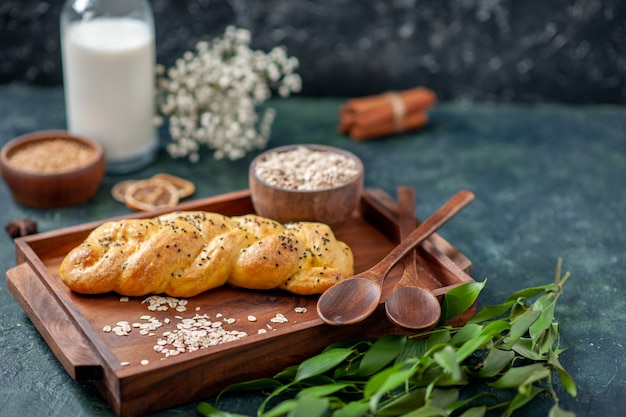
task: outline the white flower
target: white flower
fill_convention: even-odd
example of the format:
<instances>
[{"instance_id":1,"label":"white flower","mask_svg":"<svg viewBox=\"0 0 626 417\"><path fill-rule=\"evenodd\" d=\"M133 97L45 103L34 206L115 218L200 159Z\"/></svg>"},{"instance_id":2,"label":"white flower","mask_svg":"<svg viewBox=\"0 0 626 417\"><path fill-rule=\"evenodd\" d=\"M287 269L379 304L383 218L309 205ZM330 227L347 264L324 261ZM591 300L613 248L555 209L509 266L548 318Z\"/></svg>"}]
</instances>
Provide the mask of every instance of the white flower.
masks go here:
<instances>
[{"instance_id":1,"label":"white flower","mask_svg":"<svg viewBox=\"0 0 626 417\"><path fill-rule=\"evenodd\" d=\"M250 31L229 26L221 37L209 42L201 41L196 44L194 51L186 51L171 68L166 69L161 65L156 66L159 113L169 120L169 131L173 141L166 149L173 158L187 157L192 162L198 162L200 145L205 145L214 151L214 158L240 159L249 151L266 148L275 114L274 109L267 109L261 114L257 114L257 107L272 96L272 90L276 90L281 98L301 90L301 79L295 71L300 63L297 58L287 56L287 50L281 46L275 47L268 53L250 48L251 38Z\"/></svg>"}]
</instances>

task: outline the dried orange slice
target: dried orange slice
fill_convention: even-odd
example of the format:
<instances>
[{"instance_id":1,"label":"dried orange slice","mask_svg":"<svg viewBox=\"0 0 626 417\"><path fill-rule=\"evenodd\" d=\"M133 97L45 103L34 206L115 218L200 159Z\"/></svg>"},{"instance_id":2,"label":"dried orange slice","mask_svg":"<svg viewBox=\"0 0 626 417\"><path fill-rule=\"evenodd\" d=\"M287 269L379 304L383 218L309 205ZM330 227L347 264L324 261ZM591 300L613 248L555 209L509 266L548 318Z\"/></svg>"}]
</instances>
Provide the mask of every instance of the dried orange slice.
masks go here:
<instances>
[{"instance_id":1,"label":"dried orange slice","mask_svg":"<svg viewBox=\"0 0 626 417\"><path fill-rule=\"evenodd\" d=\"M126 180L118 183L113 186L111 190L111 193L114 199L122 203L125 203L125 196L128 189L130 185L136 182L138 180Z\"/></svg>"},{"instance_id":2,"label":"dried orange slice","mask_svg":"<svg viewBox=\"0 0 626 417\"><path fill-rule=\"evenodd\" d=\"M177 188L180 200L192 195L195 191L195 186L192 182L187 180L170 174L162 173L157 173L152 178L164 180L169 182L173 184Z\"/></svg>"},{"instance_id":3,"label":"dried orange slice","mask_svg":"<svg viewBox=\"0 0 626 417\"><path fill-rule=\"evenodd\" d=\"M151 178L146 180L140 180L130 184L125 194L125 202L128 207L137 211L150 211L162 208L174 207L179 201L179 196L177 188L171 183L167 181L155 178Z\"/></svg>"}]
</instances>

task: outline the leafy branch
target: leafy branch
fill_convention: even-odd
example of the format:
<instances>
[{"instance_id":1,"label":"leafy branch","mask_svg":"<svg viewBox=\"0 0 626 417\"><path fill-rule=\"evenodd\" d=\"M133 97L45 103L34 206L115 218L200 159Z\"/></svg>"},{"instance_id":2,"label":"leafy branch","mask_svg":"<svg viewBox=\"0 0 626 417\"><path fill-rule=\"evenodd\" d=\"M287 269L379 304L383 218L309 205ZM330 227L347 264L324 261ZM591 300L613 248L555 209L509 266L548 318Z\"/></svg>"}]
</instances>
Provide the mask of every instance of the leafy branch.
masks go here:
<instances>
[{"instance_id":1,"label":"leafy branch","mask_svg":"<svg viewBox=\"0 0 626 417\"><path fill-rule=\"evenodd\" d=\"M270 391L257 410L257 416L323 417L394 416L421 417L481 417L488 414L508 417L542 393L547 393L553 401L548 417L575 417L574 413L561 409L552 377L556 374L565 391L572 396L576 396L576 384L557 359L564 349L560 347L559 327L554 315L557 301L563 292L563 286L570 274L561 275L561 260L558 261L554 283L524 289L509 296L503 303L484 307L460 328L443 325L428 333L412 336L396 335L373 339L350 340L330 345L322 352L269 378L239 383L226 388L220 395L243 391ZM486 282L461 285L448 292L443 301L444 322L472 306ZM196 409L205 417L242 416L219 410L204 401Z\"/></svg>"}]
</instances>

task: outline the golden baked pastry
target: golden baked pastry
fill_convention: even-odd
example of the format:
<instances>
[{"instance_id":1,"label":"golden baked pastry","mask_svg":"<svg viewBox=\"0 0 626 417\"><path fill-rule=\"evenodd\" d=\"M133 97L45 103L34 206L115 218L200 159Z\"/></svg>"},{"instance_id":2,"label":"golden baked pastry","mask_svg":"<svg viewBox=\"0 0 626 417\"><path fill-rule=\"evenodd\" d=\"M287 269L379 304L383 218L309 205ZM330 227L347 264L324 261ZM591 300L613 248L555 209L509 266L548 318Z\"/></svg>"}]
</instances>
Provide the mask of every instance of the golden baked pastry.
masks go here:
<instances>
[{"instance_id":1,"label":"golden baked pastry","mask_svg":"<svg viewBox=\"0 0 626 417\"><path fill-rule=\"evenodd\" d=\"M244 288L261 290L279 288L301 295L322 293L336 282L354 274L352 252L345 243L337 240L329 226L321 223L307 222L290 223L286 225L255 215L229 217L219 214L199 211L169 213L155 218L122 220L103 224L91 232L84 242L66 255L60 267L60 277L69 288L77 293L94 294L114 291L122 295L139 296L150 294L164 294L177 297L190 297L226 284Z\"/></svg>"}]
</instances>

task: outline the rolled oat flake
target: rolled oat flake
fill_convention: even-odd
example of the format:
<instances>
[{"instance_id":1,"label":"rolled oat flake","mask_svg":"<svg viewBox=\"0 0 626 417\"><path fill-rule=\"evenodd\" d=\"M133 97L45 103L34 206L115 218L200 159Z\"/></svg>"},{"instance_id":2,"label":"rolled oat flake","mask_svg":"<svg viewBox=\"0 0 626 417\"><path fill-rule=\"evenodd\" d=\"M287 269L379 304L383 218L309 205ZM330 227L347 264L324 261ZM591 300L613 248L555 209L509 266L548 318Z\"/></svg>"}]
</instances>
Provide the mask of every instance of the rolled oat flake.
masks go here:
<instances>
[{"instance_id":1,"label":"rolled oat flake","mask_svg":"<svg viewBox=\"0 0 626 417\"><path fill-rule=\"evenodd\" d=\"M330 151L312 149L305 146L299 146L292 150L280 152L269 153L265 159L259 161L255 168L255 174L263 181L269 184L283 189L304 190L320 190L332 188L345 184L358 174L357 164L351 159L342 154Z\"/></svg>"}]
</instances>

